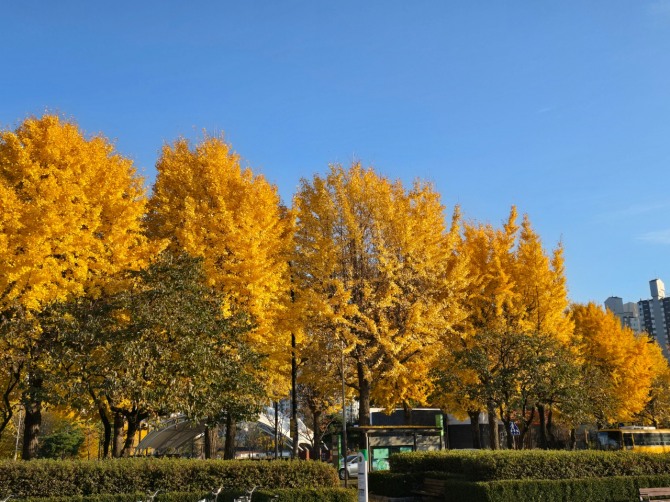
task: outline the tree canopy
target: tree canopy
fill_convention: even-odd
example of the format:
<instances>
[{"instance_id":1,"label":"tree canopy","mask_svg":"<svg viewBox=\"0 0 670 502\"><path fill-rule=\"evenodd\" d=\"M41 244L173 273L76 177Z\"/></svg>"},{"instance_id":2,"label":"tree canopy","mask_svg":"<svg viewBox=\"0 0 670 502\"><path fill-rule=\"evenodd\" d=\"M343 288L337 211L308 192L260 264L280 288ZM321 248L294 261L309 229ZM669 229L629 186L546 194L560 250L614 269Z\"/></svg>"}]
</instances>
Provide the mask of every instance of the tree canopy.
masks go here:
<instances>
[{"instance_id":1,"label":"tree canopy","mask_svg":"<svg viewBox=\"0 0 670 502\"><path fill-rule=\"evenodd\" d=\"M224 311L242 310L247 313L252 327L246 335L256 351L267 356L267 361L274 369L264 375L280 395L286 388L290 350L290 337L287 325L287 312L290 306L289 262L292 222L290 215L281 205L277 190L261 176L241 167L240 159L220 137L207 137L193 148L184 138L164 146L156 167L158 174L149 206L147 224L150 237L170 240L170 247L203 258L207 280L211 286L224 295Z\"/></svg>"},{"instance_id":2,"label":"tree canopy","mask_svg":"<svg viewBox=\"0 0 670 502\"><path fill-rule=\"evenodd\" d=\"M562 243L547 251L528 214L519 219L515 206L501 225L463 220L457 206L449 219L433 185L419 180L407 186L360 164L330 166L326 173L301 180L291 208L284 207L274 185L247 167L221 136L206 136L195 145L182 138L163 146L157 165L158 173L150 200L130 158L123 157L103 135L86 136L74 122L49 114L24 120L16 129L0 131L0 424L0 435L11 423L17 405L25 411L24 459L74 450L80 439L76 430L65 430L38 448L37 439L43 403L90 418L96 412L103 423L106 452L115 427L114 454L129 454L135 430L145 417L178 412L211 425L225 418L232 435L235 419L253 415L261 404L287 396L291 361L316 431L323 428L322 416L339 408L344 378L346 399L359 399L361 425L370 424L370 405L391 409L429 403L474 420L485 409L489 415L492 447L496 447L498 416L508 428L513 420L519 424L522 438L538 422L541 447L556 445L552 427L559 422L571 428L586 421L604 425L625 421L660 424L670 419L664 408L670 400L670 371L658 345L645 334L635 334L600 306L569 304ZM125 445L118 439L125 426Z\"/></svg>"},{"instance_id":3,"label":"tree canopy","mask_svg":"<svg viewBox=\"0 0 670 502\"><path fill-rule=\"evenodd\" d=\"M430 390L430 382L425 376L440 346L462 317L461 294L463 280L454 253L458 229L456 225L450 231L445 227L444 210L438 195L430 185L417 182L408 190L399 181L392 182L370 169L354 163L349 169L333 165L326 177L314 176L312 180L303 180L294 201L297 222L295 252L293 260L299 303L304 306L306 332L314 336L324 335L339 341L331 349L343 350L357 377L348 383L356 388L360 402L360 424L369 424L370 399L387 408L412 400L424 402Z\"/></svg>"}]
</instances>

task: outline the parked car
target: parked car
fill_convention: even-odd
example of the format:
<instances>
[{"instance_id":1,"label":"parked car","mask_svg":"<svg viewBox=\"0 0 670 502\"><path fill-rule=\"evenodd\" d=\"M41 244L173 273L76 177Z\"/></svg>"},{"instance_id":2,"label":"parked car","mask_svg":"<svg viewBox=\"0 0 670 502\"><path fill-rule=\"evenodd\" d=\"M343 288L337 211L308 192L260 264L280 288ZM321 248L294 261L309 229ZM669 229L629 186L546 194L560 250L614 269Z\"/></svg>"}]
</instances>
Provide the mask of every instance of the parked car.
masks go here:
<instances>
[{"instance_id":1,"label":"parked car","mask_svg":"<svg viewBox=\"0 0 670 502\"><path fill-rule=\"evenodd\" d=\"M354 477L358 477L358 455L349 455L346 460L346 466L348 473L348 477L350 478ZM339 470L339 478L344 481L345 478L345 471L343 466Z\"/></svg>"}]
</instances>

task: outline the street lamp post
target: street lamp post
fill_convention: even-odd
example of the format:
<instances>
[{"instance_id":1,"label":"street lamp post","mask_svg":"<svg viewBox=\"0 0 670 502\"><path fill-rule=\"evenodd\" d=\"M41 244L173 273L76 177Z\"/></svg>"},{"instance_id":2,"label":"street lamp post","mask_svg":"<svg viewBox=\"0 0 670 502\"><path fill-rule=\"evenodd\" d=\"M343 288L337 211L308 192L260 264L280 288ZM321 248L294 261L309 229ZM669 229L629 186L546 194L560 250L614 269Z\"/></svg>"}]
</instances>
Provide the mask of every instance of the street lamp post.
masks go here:
<instances>
[{"instance_id":1,"label":"street lamp post","mask_svg":"<svg viewBox=\"0 0 670 502\"><path fill-rule=\"evenodd\" d=\"M343 419L342 436L343 463L344 469L344 484L345 488L348 487L348 477L347 458L348 454L347 445L347 435L346 412L346 391L345 386L344 351L344 347L342 347L341 356L341 366L342 388L342 415Z\"/></svg>"}]
</instances>

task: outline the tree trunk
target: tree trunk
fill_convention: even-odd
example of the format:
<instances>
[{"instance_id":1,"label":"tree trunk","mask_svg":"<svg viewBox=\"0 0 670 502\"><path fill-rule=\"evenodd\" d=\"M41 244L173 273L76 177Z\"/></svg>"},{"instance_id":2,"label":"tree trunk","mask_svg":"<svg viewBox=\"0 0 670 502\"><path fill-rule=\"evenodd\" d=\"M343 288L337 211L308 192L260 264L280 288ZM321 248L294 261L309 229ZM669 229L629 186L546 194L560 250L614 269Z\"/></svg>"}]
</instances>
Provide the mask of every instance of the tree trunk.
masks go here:
<instances>
[{"instance_id":1,"label":"tree trunk","mask_svg":"<svg viewBox=\"0 0 670 502\"><path fill-rule=\"evenodd\" d=\"M547 428L548 446L553 449L558 448L558 443L555 436L554 432L553 423L553 409L550 405L547 415L548 415L547 422Z\"/></svg>"},{"instance_id":2,"label":"tree trunk","mask_svg":"<svg viewBox=\"0 0 670 502\"><path fill-rule=\"evenodd\" d=\"M548 442L546 421L545 410L544 405L538 403L536 406L538 411L540 426L539 430L538 445L539 448L546 450L548 449Z\"/></svg>"},{"instance_id":3,"label":"tree trunk","mask_svg":"<svg viewBox=\"0 0 670 502\"><path fill-rule=\"evenodd\" d=\"M529 432L533 422L535 413L535 406L531 409L527 419L524 405L523 412L523 417L521 421L520 431L520 435L518 439L518 443L517 447L520 449L524 449L526 445L526 436L528 432ZM533 447L529 444L529 448ZM529 439L531 438L529 435Z\"/></svg>"},{"instance_id":4,"label":"tree trunk","mask_svg":"<svg viewBox=\"0 0 670 502\"><path fill-rule=\"evenodd\" d=\"M371 389L370 381L364 380L362 381L360 389L360 396L361 400L359 404L359 425L371 425L370 399ZM366 449L367 447L365 440L365 434L359 434L358 449Z\"/></svg>"},{"instance_id":5,"label":"tree trunk","mask_svg":"<svg viewBox=\"0 0 670 502\"><path fill-rule=\"evenodd\" d=\"M15 363L11 366L11 370L9 370L3 391L2 402L2 419L0 422L0 437L13 416L13 402L11 398L14 390L21 380L21 370L24 365Z\"/></svg>"},{"instance_id":6,"label":"tree trunk","mask_svg":"<svg viewBox=\"0 0 670 502\"><path fill-rule=\"evenodd\" d=\"M511 417L509 413L508 413L503 416L501 413L501 419L504 425L506 434L506 443L507 449L512 450L514 449L514 437L511 432L511 427L512 421Z\"/></svg>"},{"instance_id":7,"label":"tree trunk","mask_svg":"<svg viewBox=\"0 0 670 502\"><path fill-rule=\"evenodd\" d=\"M41 401L38 397L43 385L43 379L31 375L29 378L31 388L28 392L24 404L25 415L22 454L22 460L31 460L37 458L39 453L39 436L41 424Z\"/></svg>"},{"instance_id":8,"label":"tree trunk","mask_svg":"<svg viewBox=\"0 0 670 502\"><path fill-rule=\"evenodd\" d=\"M321 460L321 444L323 435L321 428L321 421L322 411L314 411L312 415L313 419L313 445L311 453L311 458L318 461Z\"/></svg>"},{"instance_id":9,"label":"tree trunk","mask_svg":"<svg viewBox=\"0 0 670 502\"><path fill-rule=\"evenodd\" d=\"M108 458L110 451L110 446L112 435L112 425L110 420L104 407L100 405L98 408L100 418L102 422L103 426L103 449L102 458L104 459Z\"/></svg>"},{"instance_id":10,"label":"tree trunk","mask_svg":"<svg viewBox=\"0 0 670 502\"><path fill-rule=\"evenodd\" d=\"M495 403L490 399L487 403L487 408L489 427L489 437L490 447L492 450L496 450L500 449L499 440L498 426L497 415L495 407Z\"/></svg>"},{"instance_id":11,"label":"tree trunk","mask_svg":"<svg viewBox=\"0 0 670 502\"><path fill-rule=\"evenodd\" d=\"M207 425L205 429L204 438L204 455L205 459L211 459L216 458L216 455L218 447L218 426L214 424L215 425Z\"/></svg>"},{"instance_id":12,"label":"tree trunk","mask_svg":"<svg viewBox=\"0 0 670 502\"><path fill-rule=\"evenodd\" d=\"M125 417L127 420L127 428L125 438L125 440L121 454L122 457L129 457L133 451L135 444L134 445L136 435L141 421L138 415L139 415L137 411L133 411L133 412L126 414Z\"/></svg>"},{"instance_id":13,"label":"tree trunk","mask_svg":"<svg viewBox=\"0 0 670 502\"><path fill-rule=\"evenodd\" d=\"M231 413L227 413L226 418L226 429L224 451L224 460L233 460L235 457L236 447L235 443L236 431L236 421Z\"/></svg>"},{"instance_id":14,"label":"tree trunk","mask_svg":"<svg viewBox=\"0 0 670 502\"><path fill-rule=\"evenodd\" d=\"M575 428L571 428L570 433L570 450L576 450L577 439L576 434L576 430Z\"/></svg>"},{"instance_id":15,"label":"tree trunk","mask_svg":"<svg viewBox=\"0 0 670 502\"><path fill-rule=\"evenodd\" d=\"M412 409L406 401L403 404L404 424L407 425L413 425L412 422Z\"/></svg>"},{"instance_id":16,"label":"tree trunk","mask_svg":"<svg viewBox=\"0 0 670 502\"><path fill-rule=\"evenodd\" d=\"M474 449L481 449L481 434L479 420L480 412L479 410L475 411L470 410L468 413L470 419L472 439Z\"/></svg>"},{"instance_id":17,"label":"tree trunk","mask_svg":"<svg viewBox=\"0 0 670 502\"><path fill-rule=\"evenodd\" d=\"M370 403L371 387L370 381L366 378L364 366L362 362L357 362L357 373L359 389L359 426L367 426L371 425Z\"/></svg>"},{"instance_id":18,"label":"tree trunk","mask_svg":"<svg viewBox=\"0 0 670 502\"><path fill-rule=\"evenodd\" d=\"M112 458L120 458L122 453L123 447L123 437L125 421L123 415L118 411L114 411L114 421L112 453Z\"/></svg>"}]
</instances>

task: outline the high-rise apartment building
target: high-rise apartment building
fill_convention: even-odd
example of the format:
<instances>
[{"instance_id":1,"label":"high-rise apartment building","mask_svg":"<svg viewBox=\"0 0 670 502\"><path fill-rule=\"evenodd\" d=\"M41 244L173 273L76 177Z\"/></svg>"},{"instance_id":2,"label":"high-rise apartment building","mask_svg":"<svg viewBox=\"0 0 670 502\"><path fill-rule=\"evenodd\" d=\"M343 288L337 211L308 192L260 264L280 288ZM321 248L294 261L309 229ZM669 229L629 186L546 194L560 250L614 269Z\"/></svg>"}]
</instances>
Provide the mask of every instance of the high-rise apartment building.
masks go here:
<instances>
[{"instance_id":1,"label":"high-rise apartment building","mask_svg":"<svg viewBox=\"0 0 670 502\"><path fill-rule=\"evenodd\" d=\"M668 345L670 340L670 296L666 298L664 283L659 279L650 280L651 299L641 300L636 303L630 302L624 304L621 297L609 297L605 302L605 307L619 317L623 326L627 326L637 332L645 332L656 341L662 349L664 355L670 362L670 349Z\"/></svg>"},{"instance_id":2,"label":"high-rise apartment building","mask_svg":"<svg viewBox=\"0 0 670 502\"><path fill-rule=\"evenodd\" d=\"M650 289L652 298L647 300L639 300L638 305L641 327L646 332L658 342L662 349L666 359L670 360L670 351L668 345L670 338L670 297L665 297L665 290L664 283L659 279L650 280Z\"/></svg>"},{"instance_id":3,"label":"high-rise apartment building","mask_svg":"<svg viewBox=\"0 0 670 502\"><path fill-rule=\"evenodd\" d=\"M638 304L632 302L628 302L624 304L622 298L618 297L609 297L605 302L605 307L616 315L620 320L622 325L630 328L637 333L642 331L639 314Z\"/></svg>"}]
</instances>

